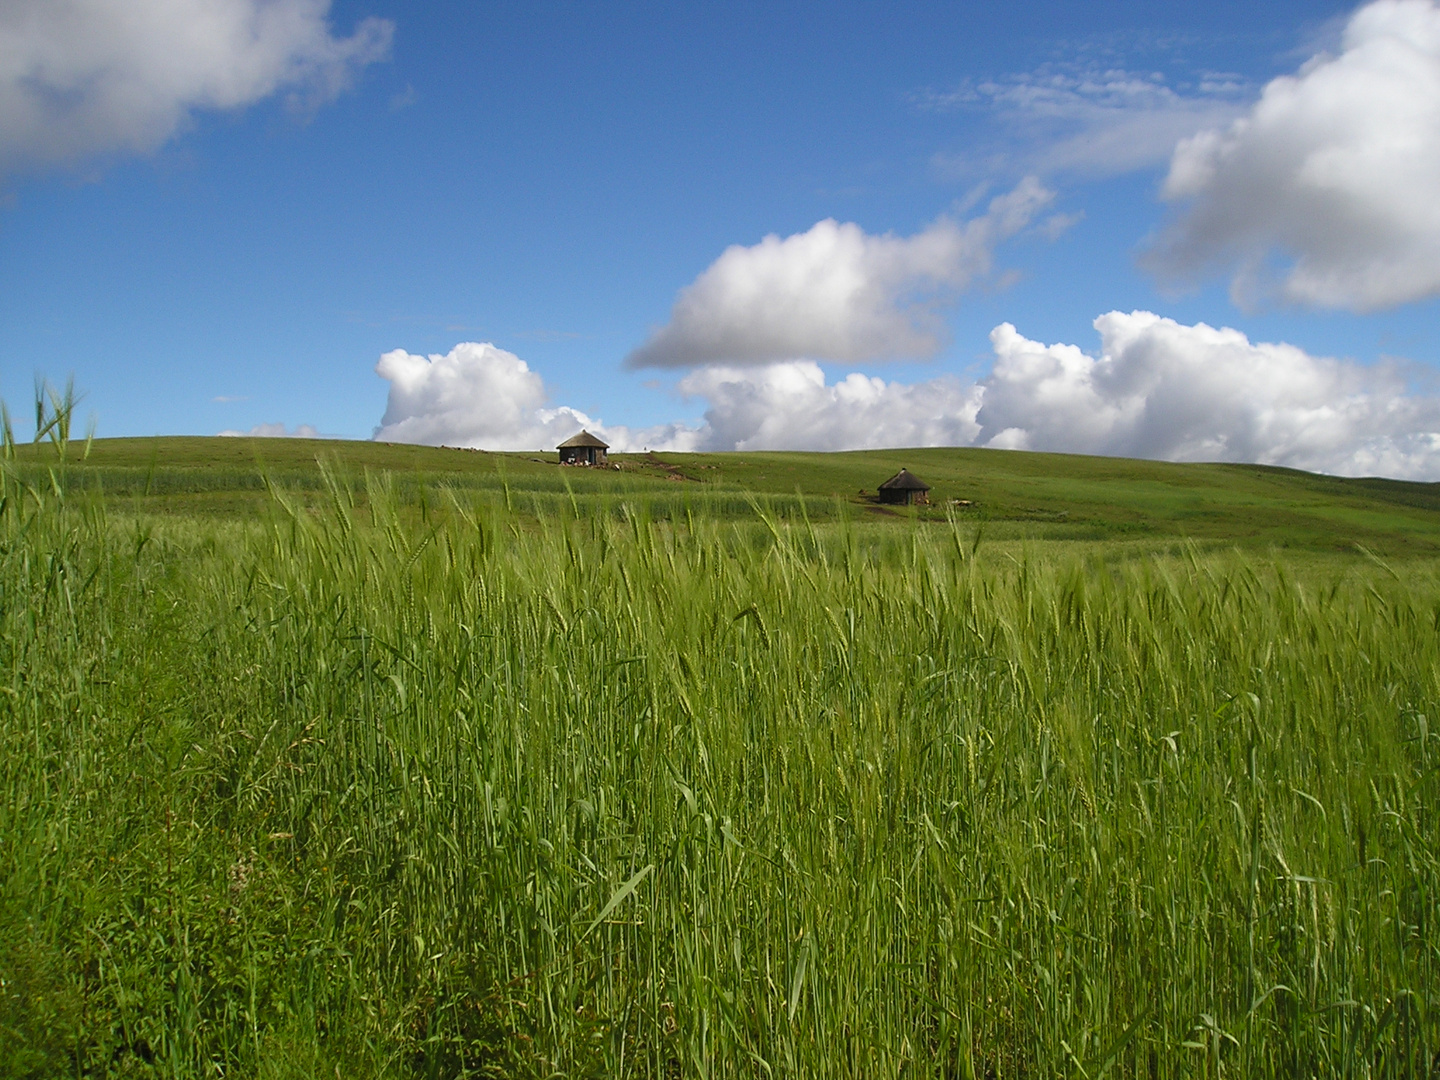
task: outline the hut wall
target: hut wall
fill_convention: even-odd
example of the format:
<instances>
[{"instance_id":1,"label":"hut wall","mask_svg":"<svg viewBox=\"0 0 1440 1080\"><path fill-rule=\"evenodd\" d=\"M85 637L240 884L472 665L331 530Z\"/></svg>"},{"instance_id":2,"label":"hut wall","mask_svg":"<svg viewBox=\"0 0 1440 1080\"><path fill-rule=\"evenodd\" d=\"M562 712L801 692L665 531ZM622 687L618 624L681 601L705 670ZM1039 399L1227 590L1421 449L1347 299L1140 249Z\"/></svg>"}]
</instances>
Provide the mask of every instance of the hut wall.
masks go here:
<instances>
[{"instance_id":1,"label":"hut wall","mask_svg":"<svg viewBox=\"0 0 1440 1080\"><path fill-rule=\"evenodd\" d=\"M928 493L922 490L908 489L882 489L878 491L879 502L890 504L905 505L920 504L928 504Z\"/></svg>"},{"instance_id":2,"label":"hut wall","mask_svg":"<svg viewBox=\"0 0 1440 1080\"><path fill-rule=\"evenodd\" d=\"M591 465L605 464L607 460L606 451L596 447L583 446L579 447L564 447L559 450L559 459L561 464Z\"/></svg>"}]
</instances>

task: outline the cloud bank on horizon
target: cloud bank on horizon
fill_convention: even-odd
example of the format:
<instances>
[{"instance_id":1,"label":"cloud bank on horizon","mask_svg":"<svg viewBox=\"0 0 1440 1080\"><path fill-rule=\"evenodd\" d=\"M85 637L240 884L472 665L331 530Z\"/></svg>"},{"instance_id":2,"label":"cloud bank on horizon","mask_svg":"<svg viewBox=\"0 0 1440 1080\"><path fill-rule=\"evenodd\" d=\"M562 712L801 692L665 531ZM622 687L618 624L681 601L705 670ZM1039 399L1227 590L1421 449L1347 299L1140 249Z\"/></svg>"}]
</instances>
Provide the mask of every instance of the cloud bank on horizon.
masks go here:
<instances>
[{"instance_id":1,"label":"cloud bank on horizon","mask_svg":"<svg viewBox=\"0 0 1440 1080\"><path fill-rule=\"evenodd\" d=\"M976 444L1004 448L1076 452L1177 461L1255 462L1343 475L1381 475L1411 479L1440 478L1440 398L1412 394L1407 370L1394 364L1371 366L1316 356L1284 343L1253 343L1237 329L1182 324L1146 311L1111 312L1094 320L1102 345L1094 358L1071 344L1046 345L1026 339L1007 323L990 334L997 359L992 374L980 384L984 392Z\"/></svg>"},{"instance_id":2,"label":"cloud bank on horizon","mask_svg":"<svg viewBox=\"0 0 1440 1080\"><path fill-rule=\"evenodd\" d=\"M1236 329L1182 324L1146 311L1110 312L1094 320L1101 348L1093 357L1074 345L1032 342L1006 322L990 334L996 360L990 375L972 384L948 375L907 385L853 372L831 384L814 360L794 360L751 366L702 366L678 383L680 394L705 403L702 421L636 429L607 424L569 407L547 407L543 379L516 356L492 345L467 343L428 358L397 350L382 357L376 372L391 382L387 409L376 439L503 450L549 449L583 426L609 440L616 450L730 451L767 449L832 450L912 446L978 446L1190 461L1257 462L1342 475L1382 475L1407 479L1440 479L1440 397L1412 394L1409 372L1396 365L1370 367L1309 354L1291 345L1253 342Z\"/></svg>"},{"instance_id":3,"label":"cloud bank on horizon","mask_svg":"<svg viewBox=\"0 0 1440 1080\"><path fill-rule=\"evenodd\" d=\"M322 434L313 425L301 423L289 429L284 422L260 423L247 430L228 429L217 432L217 437L295 438L302 439L320 439L337 437Z\"/></svg>"},{"instance_id":4,"label":"cloud bank on horizon","mask_svg":"<svg viewBox=\"0 0 1440 1080\"><path fill-rule=\"evenodd\" d=\"M1182 206L1178 218L1160 235L1147 256L1147 264L1164 278L1187 282L1219 269L1231 273L1231 296L1242 309L1274 300L1310 306L1368 312L1440 295L1440 30L1440 8L1431 0L1378 0L1357 10L1346 23L1338 55L1317 54L1294 75L1272 79L1251 109L1227 127L1206 129L1176 145L1162 194Z\"/></svg>"},{"instance_id":5,"label":"cloud bank on horizon","mask_svg":"<svg viewBox=\"0 0 1440 1080\"><path fill-rule=\"evenodd\" d=\"M288 89L292 105L303 110L326 103L348 88L358 70L388 55L394 27L390 21L372 17L362 20L349 37L335 37L326 19L331 0L128 0L122 5L106 0L9 0L0 6L0 173L63 164L116 152L143 153L155 150L188 124L195 110L243 108Z\"/></svg>"}]
</instances>

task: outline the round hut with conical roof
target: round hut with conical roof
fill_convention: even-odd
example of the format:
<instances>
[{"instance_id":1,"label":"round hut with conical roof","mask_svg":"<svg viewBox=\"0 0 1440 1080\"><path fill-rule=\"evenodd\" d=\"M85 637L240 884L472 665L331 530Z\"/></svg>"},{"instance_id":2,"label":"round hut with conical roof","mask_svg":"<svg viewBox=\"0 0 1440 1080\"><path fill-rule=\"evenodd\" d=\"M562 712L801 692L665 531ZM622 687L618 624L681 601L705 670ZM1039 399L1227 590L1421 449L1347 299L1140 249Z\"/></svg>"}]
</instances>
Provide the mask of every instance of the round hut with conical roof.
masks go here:
<instances>
[{"instance_id":1,"label":"round hut with conical roof","mask_svg":"<svg viewBox=\"0 0 1440 1080\"><path fill-rule=\"evenodd\" d=\"M560 464L596 466L608 464L607 452L610 445L585 430L558 445Z\"/></svg>"},{"instance_id":2,"label":"round hut with conical roof","mask_svg":"<svg viewBox=\"0 0 1440 1080\"><path fill-rule=\"evenodd\" d=\"M877 490L879 499L882 503L901 504L907 505L916 504L928 504L930 487L903 467L898 473L880 485Z\"/></svg>"}]
</instances>

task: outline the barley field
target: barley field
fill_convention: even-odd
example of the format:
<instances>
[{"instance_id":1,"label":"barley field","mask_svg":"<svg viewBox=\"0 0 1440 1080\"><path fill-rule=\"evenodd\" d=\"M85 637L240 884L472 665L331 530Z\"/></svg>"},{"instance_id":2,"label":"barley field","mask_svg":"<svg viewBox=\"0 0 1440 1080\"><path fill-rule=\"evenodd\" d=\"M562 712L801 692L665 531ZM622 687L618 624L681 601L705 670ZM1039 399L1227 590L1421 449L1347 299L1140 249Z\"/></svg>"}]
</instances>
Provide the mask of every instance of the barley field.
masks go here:
<instances>
[{"instance_id":1,"label":"barley field","mask_svg":"<svg viewBox=\"0 0 1440 1080\"><path fill-rule=\"evenodd\" d=\"M743 513L651 514L641 493L527 509L494 492L436 492L419 506L384 476L325 475L318 502L273 489L261 511L229 519L160 515L6 471L0 545L0 1073L9 1077L1431 1077L1440 1075L1440 583L1434 559L1389 560L1361 553L1297 556L1216 546L990 540L965 520L868 524L833 506L781 514L760 498Z\"/></svg>"}]
</instances>

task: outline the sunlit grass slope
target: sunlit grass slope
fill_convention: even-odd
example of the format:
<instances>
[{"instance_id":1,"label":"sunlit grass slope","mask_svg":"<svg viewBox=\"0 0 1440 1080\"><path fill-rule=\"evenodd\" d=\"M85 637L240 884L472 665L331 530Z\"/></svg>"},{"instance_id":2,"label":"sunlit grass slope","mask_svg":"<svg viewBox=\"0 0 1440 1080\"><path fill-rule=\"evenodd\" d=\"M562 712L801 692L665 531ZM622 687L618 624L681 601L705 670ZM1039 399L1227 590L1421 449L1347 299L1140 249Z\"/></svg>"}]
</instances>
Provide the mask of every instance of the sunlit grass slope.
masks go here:
<instances>
[{"instance_id":1,"label":"sunlit grass slope","mask_svg":"<svg viewBox=\"0 0 1440 1080\"><path fill-rule=\"evenodd\" d=\"M1122 459L968 449L919 449L828 454L773 453L622 455L619 471L560 468L551 454L491 454L459 450L356 442L199 438L97 440L87 463L74 470L75 481L153 511L243 517L264 505L266 478L292 491L318 491L322 485L317 459L330 460L340 472L388 471L410 498L448 488L505 495L518 512L553 512L574 503L593 507L626 499L645 501L652 516L681 518L696 511L719 517L752 516L751 495L761 495L784 517L799 515L798 492L806 498L805 514L822 519L843 512L876 521L910 517L941 521L952 499L970 504L948 508L967 523L984 523L991 538L1015 537L1140 541L1184 537L1257 547L1286 546L1351 551L1357 543L1385 554L1440 554L1440 484L1333 478L1262 466L1172 464ZM933 510L898 512L872 504L875 487L904 465L933 485ZM20 462L43 462L54 450L21 447Z\"/></svg>"},{"instance_id":2,"label":"sunlit grass slope","mask_svg":"<svg viewBox=\"0 0 1440 1080\"><path fill-rule=\"evenodd\" d=\"M0 1068L5 1076L524 1077L1418 1077L1434 1075L1440 1051L1440 581L1433 562L1197 550L1107 562L1103 547L978 543L973 526L896 522L890 528L700 514L655 521L640 500L507 506L503 489L461 490L432 513L415 513L402 487L377 479L357 498L340 483L262 505L249 519L158 517L9 483L0 528ZM962 470L1039 469L1045 458L936 454L902 461L965 498ZM1222 469L1252 494L1293 478ZM852 486L888 459L874 454L835 474ZM768 455L735 467L771 471L811 459ZM1089 485L1125 464L1087 462Z\"/></svg>"}]
</instances>

